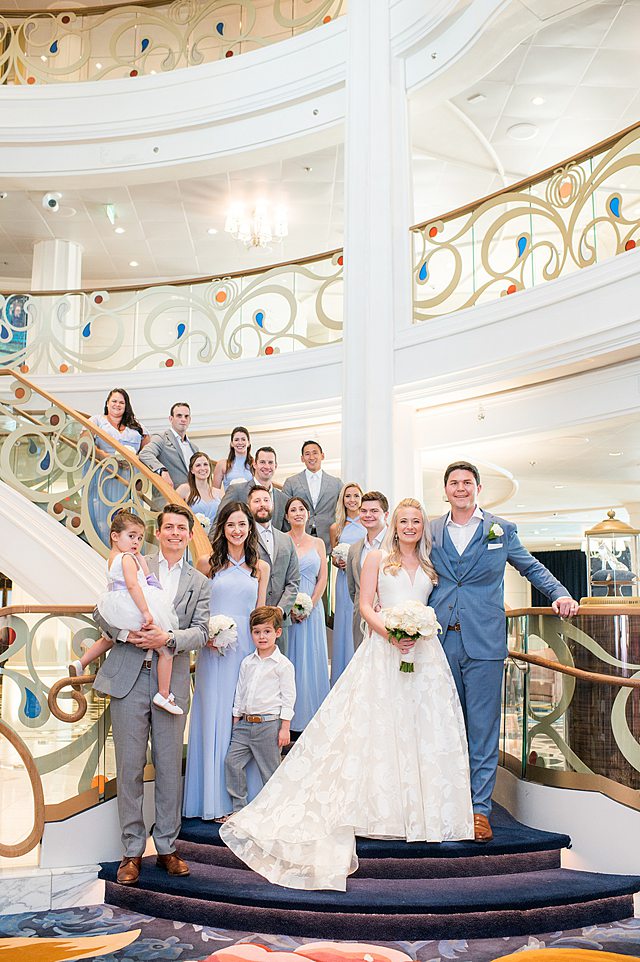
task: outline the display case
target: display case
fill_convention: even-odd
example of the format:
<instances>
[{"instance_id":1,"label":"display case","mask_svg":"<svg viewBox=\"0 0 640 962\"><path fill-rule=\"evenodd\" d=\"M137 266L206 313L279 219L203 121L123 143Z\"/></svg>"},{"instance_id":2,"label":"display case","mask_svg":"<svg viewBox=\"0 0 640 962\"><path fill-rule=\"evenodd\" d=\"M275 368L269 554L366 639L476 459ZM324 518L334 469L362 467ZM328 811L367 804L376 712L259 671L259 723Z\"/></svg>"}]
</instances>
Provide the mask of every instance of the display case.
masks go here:
<instances>
[{"instance_id":1,"label":"display case","mask_svg":"<svg viewBox=\"0 0 640 962\"><path fill-rule=\"evenodd\" d=\"M617 519L614 511L610 510L607 517L585 533L587 544L587 573L589 596L593 598L638 598L638 566L640 531Z\"/></svg>"}]
</instances>

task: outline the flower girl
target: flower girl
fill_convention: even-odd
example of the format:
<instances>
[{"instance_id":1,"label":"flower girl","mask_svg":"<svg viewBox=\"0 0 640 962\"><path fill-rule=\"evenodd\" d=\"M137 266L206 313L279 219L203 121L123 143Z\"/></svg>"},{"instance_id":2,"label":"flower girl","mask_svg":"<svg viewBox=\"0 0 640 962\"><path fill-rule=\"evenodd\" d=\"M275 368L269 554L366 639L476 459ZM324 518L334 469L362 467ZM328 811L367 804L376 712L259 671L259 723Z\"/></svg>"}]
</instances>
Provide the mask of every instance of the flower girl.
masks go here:
<instances>
[{"instance_id":1,"label":"flower girl","mask_svg":"<svg viewBox=\"0 0 640 962\"><path fill-rule=\"evenodd\" d=\"M150 574L145 558L140 555L144 534L144 522L131 512L124 510L115 515L110 527L111 550L107 568L108 588L98 599L97 606L101 615L109 625L122 630L135 631L154 623L166 631L174 631L179 627L177 616L173 607L155 576ZM167 648L160 648L157 669L159 690L152 699L155 705L175 715L183 715L170 690L172 666L172 657ZM89 664L113 647L113 642L104 636L68 667L71 678L82 675Z\"/></svg>"}]
</instances>

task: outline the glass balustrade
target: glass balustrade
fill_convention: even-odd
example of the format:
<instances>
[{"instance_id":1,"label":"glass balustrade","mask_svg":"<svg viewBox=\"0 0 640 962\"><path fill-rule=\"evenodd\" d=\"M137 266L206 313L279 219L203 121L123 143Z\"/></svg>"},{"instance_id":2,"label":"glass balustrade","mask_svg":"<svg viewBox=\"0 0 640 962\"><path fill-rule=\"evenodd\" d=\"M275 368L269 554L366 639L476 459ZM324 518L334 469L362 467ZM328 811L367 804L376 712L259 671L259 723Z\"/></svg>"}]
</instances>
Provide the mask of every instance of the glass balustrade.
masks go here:
<instances>
[{"instance_id":1,"label":"glass balustrade","mask_svg":"<svg viewBox=\"0 0 640 962\"><path fill-rule=\"evenodd\" d=\"M636 125L572 159L459 210L433 218L412 228L414 245L414 288L413 317L416 324L519 292L601 262L620 253L634 250L640 242L640 124Z\"/></svg>"},{"instance_id":2,"label":"glass balustrade","mask_svg":"<svg viewBox=\"0 0 640 962\"><path fill-rule=\"evenodd\" d=\"M244 358L266 357L340 342L343 323L343 256L340 250L265 269L190 282L131 289L53 294L0 293L0 366L19 366L23 374L73 373L112 370L124 371L206 365Z\"/></svg>"},{"instance_id":3,"label":"glass balustrade","mask_svg":"<svg viewBox=\"0 0 640 962\"><path fill-rule=\"evenodd\" d=\"M90 9L66 8L19 14L14 11L0 12L0 83L24 84L61 83L152 75L229 58L269 45L331 22L345 12L346 0L178 0L168 3L156 2L99 7Z\"/></svg>"},{"instance_id":4,"label":"glass balustrade","mask_svg":"<svg viewBox=\"0 0 640 962\"><path fill-rule=\"evenodd\" d=\"M575 674L565 674L544 665L508 659L505 671L504 704L501 746L504 764L522 778L552 785L597 791L640 809L640 605L623 604L614 606L581 606L579 615L569 621L559 620L550 609L527 609L509 615L509 649L571 669Z\"/></svg>"}]
</instances>

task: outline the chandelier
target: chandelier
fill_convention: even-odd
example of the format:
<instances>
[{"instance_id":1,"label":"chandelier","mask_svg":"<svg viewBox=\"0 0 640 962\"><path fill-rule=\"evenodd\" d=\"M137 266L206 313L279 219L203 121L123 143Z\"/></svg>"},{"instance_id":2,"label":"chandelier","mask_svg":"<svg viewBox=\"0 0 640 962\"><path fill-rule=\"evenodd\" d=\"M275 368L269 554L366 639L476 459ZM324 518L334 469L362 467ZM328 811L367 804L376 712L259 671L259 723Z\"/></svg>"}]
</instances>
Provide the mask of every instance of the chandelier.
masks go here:
<instances>
[{"instance_id":1,"label":"chandelier","mask_svg":"<svg viewBox=\"0 0 640 962\"><path fill-rule=\"evenodd\" d=\"M274 208L272 219L269 214L268 204L262 202L257 204L251 214L247 216L242 205L234 205L227 214L225 222L225 231L244 244L246 248L268 249L271 243L280 243L288 234L288 228L286 212L282 207Z\"/></svg>"}]
</instances>

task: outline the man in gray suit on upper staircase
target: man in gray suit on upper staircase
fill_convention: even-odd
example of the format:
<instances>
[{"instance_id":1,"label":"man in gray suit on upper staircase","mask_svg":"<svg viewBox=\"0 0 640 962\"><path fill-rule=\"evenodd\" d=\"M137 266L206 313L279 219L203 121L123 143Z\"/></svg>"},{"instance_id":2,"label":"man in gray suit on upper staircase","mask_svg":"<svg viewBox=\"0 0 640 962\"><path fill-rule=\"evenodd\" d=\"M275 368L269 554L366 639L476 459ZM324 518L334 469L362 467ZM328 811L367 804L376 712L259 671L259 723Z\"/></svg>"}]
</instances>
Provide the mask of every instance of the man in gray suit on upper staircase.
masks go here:
<instances>
[{"instance_id":1,"label":"man in gray suit on upper staircase","mask_svg":"<svg viewBox=\"0 0 640 962\"><path fill-rule=\"evenodd\" d=\"M184 553L192 537L193 517L184 507L168 504L157 518L159 553L148 557L149 568L172 600L179 620L179 630L167 633L154 624L138 632L119 631L104 622L96 607L93 618L104 634L116 642L95 678L94 689L111 696L110 708L117 774L117 800L124 856L117 873L118 882L131 885L138 881L147 835L143 817L144 773L149 736L155 773L155 815L153 837L157 853L157 864L171 875L189 875L188 865L175 853L175 843L181 824L183 739L190 697L189 651L202 647L208 640L210 581L185 560ZM158 689L157 668L158 649L165 646L173 652L172 689L176 703L183 709L184 715L171 715L151 703Z\"/></svg>"},{"instance_id":2,"label":"man in gray suit on upper staircase","mask_svg":"<svg viewBox=\"0 0 640 962\"><path fill-rule=\"evenodd\" d=\"M280 608L283 614L283 631L277 643L283 654L287 653L287 629L290 612L298 593L300 581L300 573L297 555L292 538L275 528L271 522L273 506L270 493L264 487L256 486L249 492L248 507L256 523L259 543L259 556L270 565L270 573L267 589L266 604Z\"/></svg>"},{"instance_id":3,"label":"man in gray suit on upper staircase","mask_svg":"<svg viewBox=\"0 0 640 962\"><path fill-rule=\"evenodd\" d=\"M149 441L139 453L140 460L155 473L161 476L166 483L175 488L188 481L188 470L190 459L198 450L186 435L191 422L190 406L185 402L177 402L172 405L169 418L170 427L162 433L152 435ZM157 493L153 496L152 506L153 510L159 510L165 502L161 494Z\"/></svg>"},{"instance_id":4,"label":"man in gray suit on upper staircase","mask_svg":"<svg viewBox=\"0 0 640 962\"><path fill-rule=\"evenodd\" d=\"M283 492L288 499L294 496L302 497L309 507L309 518L306 528L307 532L323 539L327 554L331 553L329 530L335 519L336 504L343 486L342 480L328 474L321 469L324 453L319 443L313 440L307 440L302 444L301 459L305 465L305 470L286 479L283 486Z\"/></svg>"},{"instance_id":5,"label":"man in gray suit on upper staircase","mask_svg":"<svg viewBox=\"0 0 640 962\"><path fill-rule=\"evenodd\" d=\"M367 535L350 546L346 564L347 583L349 594L354 606L353 615L353 627L354 649L362 643L363 638L362 621L359 604L360 600L360 578L362 565L367 554L373 550L379 550L386 534L387 528L389 505L386 496L378 491L370 491L363 494L360 509L360 523L367 529Z\"/></svg>"},{"instance_id":6,"label":"man in gray suit on upper staircase","mask_svg":"<svg viewBox=\"0 0 640 962\"><path fill-rule=\"evenodd\" d=\"M577 614L578 605L559 581L525 549L518 537L516 525L479 508L477 502L481 487L477 466L460 460L448 466L444 476L445 496L451 506L449 512L431 523L432 543L431 559L437 572L438 582L429 599L443 631L441 638L461 702L467 729L475 837L479 843L492 839L489 816L498 763L503 667L507 654L504 600L504 572L507 561L551 601L554 611L563 618Z\"/></svg>"},{"instance_id":7,"label":"man in gray suit on upper staircase","mask_svg":"<svg viewBox=\"0 0 640 962\"><path fill-rule=\"evenodd\" d=\"M230 484L220 504L219 509L230 501L235 500L248 504L248 496L253 487L258 486L266 488L270 494L273 506L272 525L282 532L284 523L284 510L287 499L282 490L275 487L272 480L277 468L277 458L275 450L269 446L262 446L256 452L254 462L254 478L249 482Z\"/></svg>"}]
</instances>

